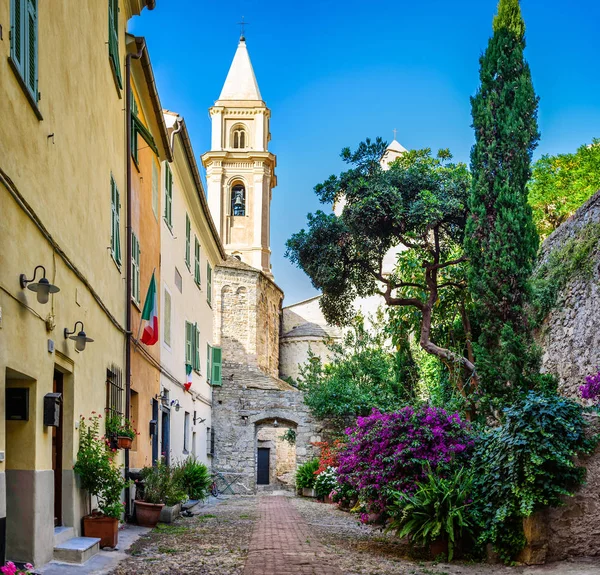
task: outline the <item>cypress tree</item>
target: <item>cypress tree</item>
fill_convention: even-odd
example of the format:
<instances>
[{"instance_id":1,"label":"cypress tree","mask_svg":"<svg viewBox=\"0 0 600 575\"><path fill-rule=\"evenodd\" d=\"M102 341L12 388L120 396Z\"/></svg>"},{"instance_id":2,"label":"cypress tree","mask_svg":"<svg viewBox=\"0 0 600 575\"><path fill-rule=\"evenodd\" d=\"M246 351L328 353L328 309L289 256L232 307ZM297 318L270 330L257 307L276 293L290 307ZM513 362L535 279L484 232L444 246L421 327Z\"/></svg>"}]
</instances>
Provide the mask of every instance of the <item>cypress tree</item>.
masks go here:
<instances>
[{"instance_id":1,"label":"cypress tree","mask_svg":"<svg viewBox=\"0 0 600 575\"><path fill-rule=\"evenodd\" d=\"M532 154L539 138L537 119L538 99L534 91L529 67L524 58L525 28L518 0L500 0L493 24L493 35L480 59L480 88L471 101L475 143L471 152L472 183L465 243L465 248L469 258L469 283L475 306L474 315L481 335L475 345L475 358L483 401L493 408L515 399L535 381L538 366L525 310L530 295L528 283L538 248L539 241L527 198L527 183L531 173Z\"/></svg>"}]
</instances>

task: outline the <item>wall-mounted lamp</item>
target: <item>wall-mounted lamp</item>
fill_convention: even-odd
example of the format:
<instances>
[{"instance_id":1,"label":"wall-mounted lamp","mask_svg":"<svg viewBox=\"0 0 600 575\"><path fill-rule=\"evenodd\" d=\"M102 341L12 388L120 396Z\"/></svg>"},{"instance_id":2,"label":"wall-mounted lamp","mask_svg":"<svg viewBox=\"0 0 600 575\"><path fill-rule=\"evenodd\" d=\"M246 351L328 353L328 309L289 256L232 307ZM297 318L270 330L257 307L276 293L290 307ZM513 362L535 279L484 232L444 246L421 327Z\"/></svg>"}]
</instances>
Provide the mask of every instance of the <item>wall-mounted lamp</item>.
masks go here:
<instances>
[{"instance_id":1,"label":"wall-mounted lamp","mask_svg":"<svg viewBox=\"0 0 600 575\"><path fill-rule=\"evenodd\" d=\"M274 428L278 427L279 423L278 423L277 419L274 419L273 423L273 427L276 427Z\"/></svg>"},{"instance_id":2,"label":"wall-mounted lamp","mask_svg":"<svg viewBox=\"0 0 600 575\"><path fill-rule=\"evenodd\" d=\"M178 399L175 399L170 402L170 406L174 408L176 412L179 412L181 406Z\"/></svg>"},{"instance_id":3,"label":"wall-mounted lamp","mask_svg":"<svg viewBox=\"0 0 600 575\"><path fill-rule=\"evenodd\" d=\"M200 424L206 421L206 418L202 418L198 417L195 416L193 422L194 425L199 424Z\"/></svg>"},{"instance_id":4,"label":"wall-mounted lamp","mask_svg":"<svg viewBox=\"0 0 600 575\"><path fill-rule=\"evenodd\" d=\"M168 391L164 389L163 389L160 395L158 394L155 395L155 399L159 401L164 407L168 407L169 405L169 398Z\"/></svg>"},{"instance_id":5,"label":"wall-mounted lamp","mask_svg":"<svg viewBox=\"0 0 600 575\"><path fill-rule=\"evenodd\" d=\"M74 331L69 331L66 327L64 330L64 337L75 341L75 346L76 350L81 352L85 350L86 344L94 341L93 339L88 337L84 331L84 325L82 321L77 321L74 326ZM82 329L75 335L77 327L80 323Z\"/></svg>"},{"instance_id":6,"label":"wall-mounted lamp","mask_svg":"<svg viewBox=\"0 0 600 575\"><path fill-rule=\"evenodd\" d=\"M50 283L46 277L46 271L43 265L38 265L34 270L34 274L32 279L27 279L25 274L20 274L20 284L22 289L26 288L37 293L37 301L42 304L48 303L49 298L49 294L61 291L58 287ZM43 277L37 283L33 283L36 277L37 271L40 267L43 273Z\"/></svg>"}]
</instances>

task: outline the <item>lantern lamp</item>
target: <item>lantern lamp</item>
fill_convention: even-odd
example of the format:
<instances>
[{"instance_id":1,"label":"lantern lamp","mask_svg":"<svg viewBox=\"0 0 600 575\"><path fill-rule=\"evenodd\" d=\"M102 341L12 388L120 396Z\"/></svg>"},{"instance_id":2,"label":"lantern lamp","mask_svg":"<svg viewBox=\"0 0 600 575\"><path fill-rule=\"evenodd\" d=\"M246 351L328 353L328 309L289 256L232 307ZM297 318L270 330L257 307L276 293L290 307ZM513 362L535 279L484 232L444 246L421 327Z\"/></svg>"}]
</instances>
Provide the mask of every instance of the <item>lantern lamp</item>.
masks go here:
<instances>
[{"instance_id":1,"label":"lantern lamp","mask_svg":"<svg viewBox=\"0 0 600 575\"><path fill-rule=\"evenodd\" d=\"M58 287L50 283L46 277L46 271L43 265L38 265L34 270L34 274L32 279L27 279L25 274L20 274L20 284L22 289L26 288L36 293L38 302L44 304L48 302L50 293L56 293L60 291ZM36 284L35 281L38 269L41 269L43 273L43 277Z\"/></svg>"},{"instance_id":2,"label":"lantern lamp","mask_svg":"<svg viewBox=\"0 0 600 575\"><path fill-rule=\"evenodd\" d=\"M69 331L66 327L64 330L64 337L75 341L75 349L80 352L84 351L87 343L95 341L91 338L87 337L84 328L83 322L77 321L75 324L73 331ZM80 324L82 329L76 334L77 330L77 326Z\"/></svg>"}]
</instances>

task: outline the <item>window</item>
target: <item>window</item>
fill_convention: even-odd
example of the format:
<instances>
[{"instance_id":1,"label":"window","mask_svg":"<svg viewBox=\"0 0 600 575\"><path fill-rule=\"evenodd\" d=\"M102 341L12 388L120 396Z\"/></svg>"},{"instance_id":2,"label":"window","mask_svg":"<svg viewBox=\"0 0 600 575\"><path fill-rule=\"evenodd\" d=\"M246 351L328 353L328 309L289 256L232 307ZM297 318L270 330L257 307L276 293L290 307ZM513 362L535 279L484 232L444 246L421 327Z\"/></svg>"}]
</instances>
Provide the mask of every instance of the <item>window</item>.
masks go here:
<instances>
[{"instance_id":1,"label":"window","mask_svg":"<svg viewBox=\"0 0 600 575\"><path fill-rule=\"evenodd\" d=\"M207 352L206 357L207 361L206 368L206 383L210 385L211 379L211 349L212 349L211 345L207 342Z\"/></svg>"},{"instance_id":2,"label":"window","mask_svg":"<svg viewBox=\"0 0 600 575\"><path fill-rule=\"evenodd\" d=\"M134 96L132 92L131 97L131 154L137 166L138 162L138 133L136 127L136 123L135 118L137 117L138 111L137 104Z\"/></svg>"},{"instance_id":3,"label":"window","mask_svg":"<svg viewBox=\"0 0 600 575\"><path fill-rule=\"evenodd\" d=\"M172 230L172 194L173 178L171 170L168 164L165 162L165 200L164 219L170 229Z\"/></svg>"},{"instance_id":4,"label":"window","mask_svg":"<svg viewBox=\"0 0 600 575\"><path fill-rule=\"evenodd\" d=\"M207 428L207 454L212 456L215 452L215 434L213 429L209 428Z\"/></svg>"},{"instance_id":5,"label":"window","mask_svg":"<svg viewBox=\"0 0 600 575\"><path fill-rule=\"evenodd\" d=\"M190 247L191 239L191 224L190 219L188 214L186 212L186 223L185 225L186 229L185 252L185 262L188 270L191 270L190 264L190 260L191 246Z\"/></svg>"},{"instance_id":6,"label":"window","mask_svg":"<svg viewBox=\"0 0 600 575\"><path fill-rule=\"evenodd\" d=\"M220 347L213 347L207 344L207 383L208 383L214 386L222 386L222 356Z\"/></svg>"},{"instance_id":7,"label":"window","mask_svg":"<svg viewBox=\"0 0 600 575\"><path fill-rule=\"evenodd\" d=\"M200 339L200 333L196 323L193 324L186 321L185 324L185 337L186 341L185 354L185 362L187 365L191 365L192 369L200 373L200 355L199 351Z\"/></svg>"},{"instance_id":8,"label":"window","mask_svg":"<svg viewBox=\"0 0 600 575\"><path fill-rule=\"evenodd\" d=\"M185 453L189 453L190 435L190 413L185 411L184 416L184 425L183 446L183 450Z\"/></svg>"},{"instance_id":9,"label":"window","mask_svg":"<svg viewBox=\"0 0 600 575\"><path fill-rule=\"evenodd\" d=\"M153 159L152 164L152 208L156 219L158 220L158 169L155 161Z\"/></svg>"},{"instance_id":10,"label":"window","mask_svg":"<svg viewBox=\"0 0 600 575\"><path fill-rule=\"evenodd\" d=\"M207 262L207 300L208 304L212 307L212 269L210 263Z\"/></svg>"},{"instance_id":11,"label":"window","mask_svg":"<svg viewBox=\"0 0 600 575\"><path fill-rule=\"evenodd\" d=\"M175 279L174 277L175 284L181 294L182 292L182 277L180 273L176 267L175 270Z\"/></svg>"},{"instance_id":12,"label":"window","mask_svg":"<svg viewBox=\"0 0 600 575\"><path fill-rule=\"evenodd\" d=\"M201 278L200 265L201 261L200 254L200 244L197 237L195 235L195 258L194 277L196 285L199 287L201 286Z\"/></svg>"},{"instance_id":13,"label":"window","mask_svg":"<svg viewBox=\"0 0 600 575\"><path fill-rule=\"evenodd\" d=\"M11 61L18 72L24 84L28 94L36 103L39 99L37 87L38 79L38 33L37 10L37 0L11 0L11 53Z\"/></svg>"},{"instance_id":14,"label":"window","mask_svg":"<svg viewBox=\"0 0 600 575\"><path fill-rule=\"evenodd\" d=\"M165 288L164 293L164 304L163 317L164 321L163 336L163 340L166 345L170 347L171 345L171 295Z\"/></svg>"},{"instance_id":15,"label":"window","mask_svg":"<svg viewBox=\"0 0 600 575\"><path fill-rule=\"evenodd\" d=\"M131 263L132 269L132 298L138 305L140 302L140 250L138 238L136 236L132 231L132 259Z\"/></svg>"},{"instance_id":16,"label":"window","mask_svg":"<svg viewBox=\"0 0 600 575\"><path fill-rule=\"evenodd\" d=\"M111 174L111 253L114 260L119 267L121 263L120 238L120 195L113 176Z\"/></svg>"},{"instance_id":17,"label":"window","mask_svg":"<svg viewBox=\"0 0 600 575\"><path fill-rule=\"evenodd\" d=\"M123 406L124 398L124 389L121 370L117 367L113 365L106 373L106 408L108 416L113 415L120 416L124 414Z\"/></svg>"},{"instance_id":18,"label":"window","mask_svg":"<svg viewBox=\"0 0 600 575\"><path fill-rule=\"evenodd\" d=\"M119 54L119 33L118 22L119 4L118 0L108 0L108 34L109 58L115 78L119 88L123 88L121 74Z\"/></svg>"},{"instance_id":19,"label":"window","mask_svg":"<svg viewBox=\"0 0 600 575\"><path fill-rule=\"evenodd\" d=\"M231 214L234 216L245 216L245 204L246 200L245 195L245 187L241 184L237 184L232 187L231 198Z\"/></svg>"},{"instance_id":20,"label":"window","mask_svg":"<svg viewBox=\"0 0 600 575\"><path fill-rule=\"evenodd\" d=\"M244 128L240 127L234 129L232 133L233 145L232 147L235 149L242 149L246 148L246 132Z\"/></svg>"}]
</instances>

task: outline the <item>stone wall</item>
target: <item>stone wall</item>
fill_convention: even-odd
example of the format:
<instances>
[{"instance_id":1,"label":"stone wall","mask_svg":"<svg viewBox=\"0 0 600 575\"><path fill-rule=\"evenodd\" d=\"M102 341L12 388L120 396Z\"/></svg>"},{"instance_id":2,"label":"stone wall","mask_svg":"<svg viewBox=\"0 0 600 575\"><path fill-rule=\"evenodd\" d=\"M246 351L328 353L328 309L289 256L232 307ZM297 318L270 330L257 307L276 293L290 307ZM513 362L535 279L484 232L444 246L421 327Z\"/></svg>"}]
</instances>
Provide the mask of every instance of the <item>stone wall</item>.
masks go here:
<instances>
[{"instance_id":1,"label":"stone wall","mask_svg":"<svg viewBox=\"0 0 600 575\"><path fill-rule=\"evenodd\" d=\"M575 279L569 283L559 296L556 306L546 318L537 335L538 341L543 348L542 368L544 372L555 374L558 378L560 393L575 400L581 401L578 388L585 382L585 376L595 373L600 364L600 251L594 254L595 264L592 278ZM600 555L598 543L600 532L600 455L598 450L594 455L581 462L587 466L587 484L578 491L574 497L565 499L565 506L550 510L548 514L549 546L547 559L551 561L578 555ZM600 222L600 192L598 192L544 242L542 249L542 260L548 257L550 252L562 246L587 224Z\"/></svg>"}]
</instances>

